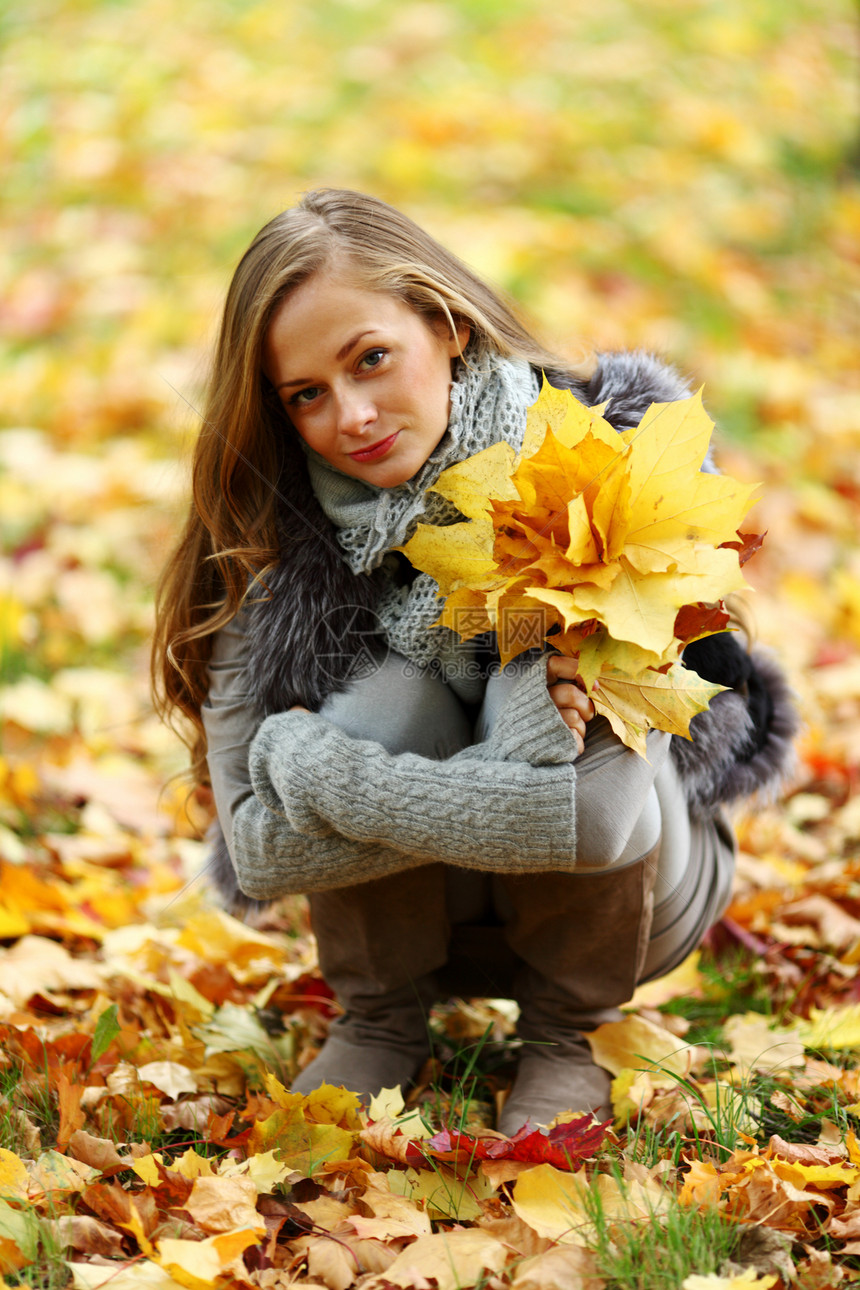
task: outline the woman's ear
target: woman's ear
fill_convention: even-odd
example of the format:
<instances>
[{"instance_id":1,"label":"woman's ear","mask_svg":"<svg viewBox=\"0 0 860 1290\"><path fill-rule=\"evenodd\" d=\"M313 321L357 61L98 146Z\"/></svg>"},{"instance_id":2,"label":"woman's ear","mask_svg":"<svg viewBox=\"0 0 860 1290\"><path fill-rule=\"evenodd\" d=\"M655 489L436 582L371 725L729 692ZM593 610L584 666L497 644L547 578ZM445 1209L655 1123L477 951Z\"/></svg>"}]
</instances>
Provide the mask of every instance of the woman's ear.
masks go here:
<instances>
[{"instance_id":1,"label":"woman's ear","mask_svg":"<svg viewBox=\"0 0 860 1290\"><path fill-rule=\"evenodd\" d=\"M470 338L471 332L469 325L462 321L458 323L455 334L449 337L448 346L449 355L451 358L461 356Z\"/></svg>"}]
</instances>

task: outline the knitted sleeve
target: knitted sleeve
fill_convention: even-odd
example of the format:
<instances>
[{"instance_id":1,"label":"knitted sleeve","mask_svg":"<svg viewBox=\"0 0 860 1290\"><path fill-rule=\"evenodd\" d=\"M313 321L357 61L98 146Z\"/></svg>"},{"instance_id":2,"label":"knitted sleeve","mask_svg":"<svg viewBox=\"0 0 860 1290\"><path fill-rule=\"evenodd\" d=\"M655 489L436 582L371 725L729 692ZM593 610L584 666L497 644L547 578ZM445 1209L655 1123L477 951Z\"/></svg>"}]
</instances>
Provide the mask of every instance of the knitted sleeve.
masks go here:
<instances>
[{"instance_id":1,"label":"knitted sleeve","mask_svg":"<svg viewBox=\"0 0 860 1290\"><path fill-rule=\"evenodd\" d=\"M440 762L406 752L391 756L379 743L352 738L320 716L295 713L273 715L263 723L250 749L250 772L256 797L272 812L283 817L292 831L308 838L327 837L334 828L351 851L350 842L382 844L410 856L413 864L441 861L473 868L522 872L571 867L575 854L574 768L577 746L546 693L545 664L531 670L526 687L519 687L517 710L503 715L490 739ZM540 708L531 701L538 684L546 698ZM237 861L243 848L234 825ZM524 708L534 713L529 722Z\"/></svg>"},{"instance_id":2,"label":"knitted sleeve","mask_svg":"<svg viewBox=\"0 0 860 1290\"><path fill-rule=\"evenodd\" d=\"M443 762L405 753L393 757L378 743L352 738L320 716L289 712L273 715L260 724L248 694L243 625L236 619L217 635L210 665L210 695L203 710L210 776L221 828L243 894L260 900L281 894L350 885L437 860L469 867L526 871L571 866L575 846L574 779L575 742L548 696L543 662L529 672L497 720L492 738Z\"/></svg>"},{"instance_id":3,"label":"knitted sleeve","mask_svg":"<svg viewBox=\"0 0 860 1290\"><path fill-rule=\"evenodd\" d=\"M289 712L271 716L260 725L248 697L241 625L237 622L219 632L210 666L210 695L203 712L208 741L211 781L227 853L222 856L222 888L232 887L233 869L243 894L263 901L280 894L350 885L437 860L466 867L514 872L611 866L629 860L628 847L638 850L637 830L647 813L642 809L666 750L667 738L654 731L649 737L650 764L619 746L601 717L590 722L583 756L548 695L544 659L538 659L505 694L486 740L442 761L405 753L390 755L379 743L350 737L323 717Z\"/></svg>"}]
</instances>

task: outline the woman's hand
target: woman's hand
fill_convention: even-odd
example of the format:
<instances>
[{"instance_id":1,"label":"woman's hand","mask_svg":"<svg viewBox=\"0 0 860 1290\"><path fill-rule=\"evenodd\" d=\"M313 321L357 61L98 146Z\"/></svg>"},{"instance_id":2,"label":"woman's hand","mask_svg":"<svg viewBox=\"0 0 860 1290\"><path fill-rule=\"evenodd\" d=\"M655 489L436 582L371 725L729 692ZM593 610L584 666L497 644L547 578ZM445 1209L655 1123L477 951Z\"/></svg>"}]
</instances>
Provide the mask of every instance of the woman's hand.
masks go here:
<instances>
[{"instance_id":1,"label":"woman's hand","mask_svg":"<svg viewBox=\"0 0 860 1290\"><path fill-rule=\"evenodd\" d=\"M554 653L547 659L547 683L550 697L557 708L562 718L576 738L581 753L583 750L587 723L594 716L595 712L593 704L576 681L578 660Z\"/></svg>"}]
</instances>

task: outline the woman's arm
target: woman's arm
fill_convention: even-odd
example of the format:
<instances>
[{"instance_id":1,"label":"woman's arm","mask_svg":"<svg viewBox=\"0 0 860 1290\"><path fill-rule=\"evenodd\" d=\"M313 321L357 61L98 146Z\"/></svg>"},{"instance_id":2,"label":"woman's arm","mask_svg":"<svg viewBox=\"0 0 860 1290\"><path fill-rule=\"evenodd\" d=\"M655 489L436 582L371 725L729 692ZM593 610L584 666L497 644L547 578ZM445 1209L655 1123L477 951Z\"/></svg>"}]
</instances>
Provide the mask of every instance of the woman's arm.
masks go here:
<instances>
[{"instance_id":1,"label":"woman's arm","mask_svg":"<svg viewBox=\"0 0 860 1290\"><path fill-rule=\"evenodd\" d=\"M209 767L218 813L242 891L255 898L348 885L437 860L472 868L520 872L602 866L622 861L663 755L660 735L652 736L651 765L621 747L602 722L594 722L582 757L560 695L549 696L545 659L538 660L515 682L506 677L496 686L497 708L481 742L442 762L405 753L392 757L377 743L352 738L321 717L299 713L278 714L257 725L246 689L242 626L237 622L219 632L212 654L210 695L202 713L209 744ZM251 782L248 757L253 739Z\"/></svg>"},{"instance_id":2,"label":"woman's arm","mask_svg":"<svg viewBox=\"0 0 860 1290\"><path fill-rule=\"evenodd\" d=\"M390 755L376 742L353 739L321 717L299 711L269 717L262 725L251 748L250 767L254 791L261 802L305 837L322 837L333 829L346 840L379 844L410 855L417 864L438 861L470 868L518 873L576 869L581 863L601 867L619 861L644 808L668 741L657 734L650 765L600 731L592 757L578 760L578 744L547 692L546 659L539 658L513 683L486 739L441 762L410 754ZM584 860L577 843L579 764L584 764L586 818L595 811L599 822L588 827ZM600 797L600 783L613 786L623 801Z\"/></svg>"},{"instance_id":3,"label":"woman's arm","mask_svg":"<svg viewBox=\"0 0 860 1290\"><path fill-rule=\"evenodd\" d=\"M241 615L216 634L210 664L210 691L201 712L208 745L207 758L219 824L242 892L251 899L270 900L279 895L348 886L414 867L420 861L380 845L348 843L331 828L315 836L306 836L292 829L281 811L274 813L255 796L248 767L248 752L259 726L248 691Z\"/></svg>"},{"instance_id":4,"label":"woman's arm","mask_svg":"<svg viewBox=\"0 0 860 1290\"><path fill-rule=\"evenodd\" d=\"M241 619L216 634L210 666L210 692L202 713L207 737L210 776L221 828L243 893L259 900L286 893L350 885L437 860L472 868L530 870L571 866L574 845L573 762L577 744L546 692L546 677L536 669L519 701L509 706L491 741L443 761L408 754L390 755L378 743L354 739L321 717L299 713L278 714L258 725L249 696ZM531 715L534 695L540 695L539 720Z\"/></svg>"}]
</instances>

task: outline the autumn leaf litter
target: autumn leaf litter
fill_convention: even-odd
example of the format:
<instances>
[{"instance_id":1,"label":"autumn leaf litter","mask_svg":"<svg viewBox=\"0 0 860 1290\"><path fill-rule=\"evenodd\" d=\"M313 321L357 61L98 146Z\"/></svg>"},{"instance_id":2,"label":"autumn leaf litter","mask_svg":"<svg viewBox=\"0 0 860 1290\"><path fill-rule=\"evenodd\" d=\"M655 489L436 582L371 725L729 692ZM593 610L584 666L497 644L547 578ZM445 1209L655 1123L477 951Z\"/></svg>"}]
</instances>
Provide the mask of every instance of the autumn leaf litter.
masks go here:
<instances>
[{"instance_id":1,"label":"autumn leaf litter","mask_svg":"<svg viewBox=\"0 0 860 1290\"><path fill-rule=\"evenodd\" d=\"M0 1270L8 1283L140 1290L458 1285L599 1288L627 1235L647 1233L639 1257L668 1250L677 1215L692 1249L691 1215L732 1223L731 1254L685 1266L683 1290L821 1289L855 1282L860 1264L858 1201L860 878L860 513L855 305L851 295L859 204L852 172L853 32L838 4L679 6L658 26L648 5L528 8L382 4L372 25L365 6L262 6L174 11L157 0L58 7L35 39L23 20L7 31L8 126L24 165L6 175L3 224L11 250L0 311L5 393L0 451L2 704L0 775ZM748 526L769 537L747 568L761 636L785 661L805 718L796 774L781 803L760 804L737 819L741 848L733 906L702 952L639 993L624 1022L594 1038L615 1079L616 1124L596 1143L576 1120L530 1148L493 1135L494 1101L511 1074L503 1054L512 1016L498 1001L462 1001L436 1012L439 1059L484 1042L476 1093L465 1119L454 1080L435 1065L414 1107L389 1094L369 1116L337 1090L298 1099L287 1092L292 1071L318 1048L337 1009L319 978L303 906L285 901L252 927L215 911L204 888L206 795L186 800L180 744L151 717L145 679L152 585L174 530L184 480L177 464L192 417L173 389L194 401L202 346L234 247L224 247L225 230L246 227L248 202L279 210L288 188L345 177L424 216L486 276L512 287L565 349L580 335L604 349L636 344L671 355L705 384L725 474L762 488ZM297 19L303 58L284 75L284 32ZM481 76L459 55L480 42ZM395 109L398 133L369 129ZM607 95L610 69L625 92Z\"/></svg>"}]
</instances>

